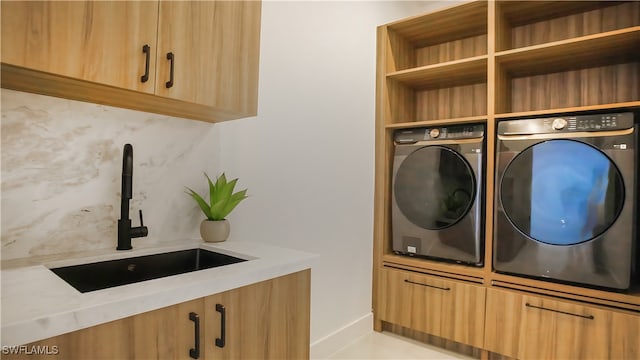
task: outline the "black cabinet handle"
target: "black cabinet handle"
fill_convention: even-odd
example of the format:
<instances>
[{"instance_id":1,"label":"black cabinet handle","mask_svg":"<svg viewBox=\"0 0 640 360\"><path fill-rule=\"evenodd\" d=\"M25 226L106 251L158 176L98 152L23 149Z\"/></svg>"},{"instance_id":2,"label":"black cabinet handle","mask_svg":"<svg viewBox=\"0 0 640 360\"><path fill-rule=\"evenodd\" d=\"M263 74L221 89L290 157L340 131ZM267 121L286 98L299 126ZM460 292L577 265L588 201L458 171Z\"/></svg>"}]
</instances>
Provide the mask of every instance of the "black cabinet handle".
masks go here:
<instances>
[{"instance_id":1,"label":"black cabinet handle","mask_svg":"<svg viewBox=\"0 0 640 360\"><path fill-rule=\"evenodd\" d=\"M191 348L189 351L190 358L197 359L200 357L200 320L198 315L194 312L189 312L189 319L194 322L194 338L195 348Z\"/></svg>"},{"instance_id":2,"label":"black cabinet handle","mask_svg":"<svg viewBox=\"0 0 640 360\"><path fill-rule=\"evenodd\" d=\"M166 88L170 88L173 86L174 74L174 55L172 52L168 52L170 53L167 53L167 60L171 61L170 62L170 79L167 83L166 81Z\"/></svg>"},{"instance_id":3,"label":"black cabinet handle","mask_svg":"<svg viewBox=\"0 0 640 360\"><path fill-rule=\"evenodd\" d=\"M144 75L142 75L141 80L142 84L148 81L149 77L150 54L150 46L147 44L145 44L142 49L143 53L145 53L146 54L145 71Z\"/></svg>"},{"instance_id":4,"label":"black cabinet handle","mask_svg":"<svg viewBox=\"0 0 640 360\"><path fill-rule=\"evenodd\" d=\"M448 287L441 287L427 284L416 282L407 279L403 280L407 283L424 286L427 287L439 289L445 291L450 291L450 288Z\"/></svg>"},{"instance_id":5,"label":"black cabinet handle","mask_svg":"<svg viewBox=\"0 0 640 360\"><path fill-rule=\"evenodd\" d=\"M591 320L595 320L593 315L584 315L567 312L559 310L552 309L534 305L527 303L524 305L527 307L548 311L559 313L567 315L579 317Z\"/></svg>"},{"instance_id":6,"label":"black cabinet handle","mask_svg":"<svg viewBox=\"0 0 640 360\"><path fill-rule=\"evenodd\" d=\"M225 346L226 338L226 310L224 306L220 304L216 304L215 309L218 313L219 311L221 315L221 327L220 334L221 332L220 338L216 338L215 341L215 345L218 347L222 348Z\"/></svg>"}]
</instances>

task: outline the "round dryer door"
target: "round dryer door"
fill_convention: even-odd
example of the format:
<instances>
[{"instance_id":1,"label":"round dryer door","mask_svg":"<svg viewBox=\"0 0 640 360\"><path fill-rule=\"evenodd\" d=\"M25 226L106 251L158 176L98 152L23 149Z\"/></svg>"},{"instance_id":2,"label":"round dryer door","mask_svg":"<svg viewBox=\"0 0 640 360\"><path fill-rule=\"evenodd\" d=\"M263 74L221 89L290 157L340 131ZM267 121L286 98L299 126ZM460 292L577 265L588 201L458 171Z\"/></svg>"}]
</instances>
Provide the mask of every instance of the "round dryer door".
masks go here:
<instances>
[{"instance_id":1,"label":"round dryer door","mask_svg":"<svg viewBox=\"0 0 640 360\"><path fill-rule=\"evenodd\" d=\"M414 151L406 157L397 170L394 180L394 196L399 209L409 221L425 229L434 230L444 229L455 224L464 217L472 206L475 196L475 179L473 171L466 160L458 153L449 148L441 146L427 146Z\"/></svg>"},{"instance_id":2,"label":"round dryer door","mask_svg":"<svg viewBox=\"0 0 640 360\"><path fill-rule=\"evenodd\" d=\"M524 150L513 159L506 169L500 182L500 197L504 212L512 224L522 233L535 240L552 245L572 245L588 241L602 234L613 224L622 210L624 199L624 185L620 172L613 162L601 151L583 142L561 139L538 143Z\"/></svg>"}]
</instances>

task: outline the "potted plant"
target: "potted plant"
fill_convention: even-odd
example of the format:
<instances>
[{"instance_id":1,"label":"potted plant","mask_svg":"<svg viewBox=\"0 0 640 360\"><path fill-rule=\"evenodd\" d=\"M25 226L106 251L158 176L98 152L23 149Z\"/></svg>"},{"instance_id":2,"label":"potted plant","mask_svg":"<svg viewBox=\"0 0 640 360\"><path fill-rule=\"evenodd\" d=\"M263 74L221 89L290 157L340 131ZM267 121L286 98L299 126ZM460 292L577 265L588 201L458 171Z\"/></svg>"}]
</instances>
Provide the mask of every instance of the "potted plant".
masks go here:
<instances>
[{"instance_id":1,"label":"potted plant","mask_svg":"<svg viewBox=\"0 0 640 360\"><path fill-rule=\"evenodd\" d=\"M206 217L202 222L200 228L201 235L204 241L211 242L219 242L227 240L230 230L230 226L226 216L243 200L247 198L246 189L233 193L238 178L228 181L224 173L218 177L214 184L205 172L209 187L209 203L200 195L192 189L187 187L187 193L195 200L202 210Z\"/></svg>"}]
</instances>

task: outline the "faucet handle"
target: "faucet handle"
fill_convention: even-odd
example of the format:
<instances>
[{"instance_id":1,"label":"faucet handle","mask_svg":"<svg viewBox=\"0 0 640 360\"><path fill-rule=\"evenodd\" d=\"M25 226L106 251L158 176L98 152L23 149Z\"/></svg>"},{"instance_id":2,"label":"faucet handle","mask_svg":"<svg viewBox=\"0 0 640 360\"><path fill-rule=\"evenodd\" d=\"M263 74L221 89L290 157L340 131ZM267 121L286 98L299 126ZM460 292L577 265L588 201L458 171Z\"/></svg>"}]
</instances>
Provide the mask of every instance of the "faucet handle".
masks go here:
<instances>
[{"instance_id":1,"label":"faucet handle","mask_svg":"<svg viewBox=\"0 0 640 360\"><path fill-rule=\"evenodd\" d=\"M139 209L140 222L140 226L138 227L132 227L130 231L130 234L131 238L144 237L148 236L148 229L145 225L144 227L143 220L142 211L143 210Z\"/></svg>"}]
</instances>

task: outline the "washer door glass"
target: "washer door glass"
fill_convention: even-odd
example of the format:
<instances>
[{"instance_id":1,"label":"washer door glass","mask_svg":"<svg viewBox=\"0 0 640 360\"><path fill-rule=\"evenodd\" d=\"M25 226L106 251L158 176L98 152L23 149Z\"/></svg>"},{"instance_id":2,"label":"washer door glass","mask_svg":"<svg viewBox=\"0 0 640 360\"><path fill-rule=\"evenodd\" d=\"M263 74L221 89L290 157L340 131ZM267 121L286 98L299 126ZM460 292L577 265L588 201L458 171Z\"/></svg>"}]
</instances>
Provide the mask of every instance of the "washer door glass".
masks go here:
<instances>
[{"instance_id":1,"label":"washer door glass","mask_svg":"<svg viewBox=\"0 0 640 360\"><path fill-rule=\"evenodd\" d=\"M535 240L552 245L573 245L593 239L607 230L615 221L622 209L624 198L624 184L619 170L605 154L588 144L571 140L550 140L529 147L516 156L506 169L500 183L500 197L504 212L515 227L524 234Z\"/></svg>"},{"instance_id":2,"label":"washer door glass","mask_svg":"<svg viewBox=\"0 0 640 360\"><path fill-rule=\"evenodd\" d=\"M473 203L475 195L475 179L473 171L466 160L456 152L448 148L440 146L428 146L419 149L408 155L398 168L394 183L394 193L398 207L408 220L416 225L426 229L435 230L446 228L453 225L466 215Z\"/></svg>"}]
</instances>

